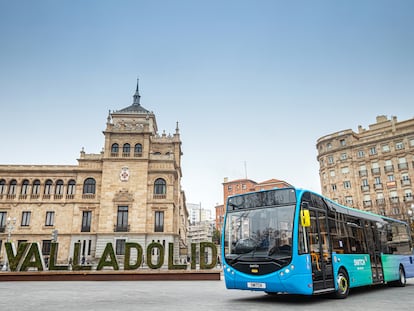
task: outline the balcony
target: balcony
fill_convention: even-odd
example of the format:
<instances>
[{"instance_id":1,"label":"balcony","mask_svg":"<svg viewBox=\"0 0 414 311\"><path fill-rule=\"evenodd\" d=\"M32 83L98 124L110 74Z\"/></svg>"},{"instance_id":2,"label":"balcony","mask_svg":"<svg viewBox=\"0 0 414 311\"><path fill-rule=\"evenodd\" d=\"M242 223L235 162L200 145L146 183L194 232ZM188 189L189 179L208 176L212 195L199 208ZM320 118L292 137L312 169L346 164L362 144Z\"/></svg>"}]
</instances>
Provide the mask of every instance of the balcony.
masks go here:
<instances>
[{"instance_id":1,"label":"balcony","mask_svg":"<svg viewBox=\"0 0 414 311\"><path fill-rule=\"evenodd\" d=\"M368 176L368 170L360 170L359 173L360 178L361 177Z\"/></svg>"},{"instance_id":2,"label":"balcony","mask_svg":"<svg viewBox=\"0 0 414 311\"><path fill-rule=\"evenodd\" d=\"M155 199L166 199L166 194L154 194L153 197Z\"/></svg>"},{"instance_id":3,"label":"balcony","mask_svg":"<svg viewBox=\"0 0 414 311\"><path fill-rule=\"evenodd\" d=\"M91 230L91 226L90 225L86 225L81 227L81 232L90 232Z\"/></svg>"},{"instance_id":4,"label":"balcony","mask_svg":"<svg viewBox=\"0 0 414 311\"><path fill-rule=\"evenodd\" d=\"M365 200L367 201L363 201L363 204L364 208L371 207L372 205L372 201L370 200Z\"/></svg>"},{"instance_id":5,"label":"balcony","mask_svg":"<svg viewBox=\"0 0 414 311\"><path fill-rule=\"evenodd\" d=\"M369 191L370 187L369 185L361 185L361 190L364 192Z\"/></svg>"},{"instance_id":6,"label":"balcony","mask_svg":"<svg viewBox=\"0 0 414 311\"><path fill-rule=\"evenodd\" d=\"M384 166L384 171L387 172L393 172L394 170L394 166L392 165L386 165L388 166Z\"/></svg>"},{"instance_id":7,"label":"balcony","mask_svg":"<svg viewBox=\"0 0 414 311\"><path fill-rule=\"evenodd\" d=\"M399 202L399 198L397 197L390 197L389 199L391 204L398 204Z\"/></svg>"},{"instance_id":8,"label":"balcony","mask_svg":"<svg viewBox=\"0 0 414 311\"><path fill-rule=\"evenodd\" d=\"M382 183L377 183L379 184L374 184L374 189L376 190L383 189L383 187Z\"/></svg>"},{"instance_id":9,"label":"balcony","mask_svg":"<svg viewBox=\"0 0 414 311\"><path fill-rule=\"evenodd\" d=\"M83 194L82 197L84 199L95 199L96 195L94 194Z\"/></svg>"},{"instance_id":10,"label":"balcony","mask_svg":"<svg viewBox=\"0 0 414 311\"><path fill-rule=\"evenodd\" d=\"M388 181L386 184L386 185L388 189L392 188L396 188L397 186L397 182L395 181Z\"/></svg>"},{"instance_id":11,"label":"balcony","mask_svg":"<svg viewBox=\"0 0 414 311\"><path fill-rule=\"evenodd\" d=\"M4 233L6 231L6 227L4 226L0 226L0 233Z\"/></svg>"},{"instance_id":12,"label":"balcony","mask_svg":"<svg viewBox=\"0 0 414 311\"><path fill-rule=\"evenodd\" d=\"M385 199L384 198L380 198L376 200L377 205L380 206L384 206L385 204Z\"/></svg>"},{"instance_id":13,"label":"balcony","mask_svg":"<svg viewBox=\"0 0 414 311\"><path fill-rule=\"evenodd\" d=\"M408 163L399 163L398 165L398 169L401 170L408 170Z\"/></svg>"},{"instance_id":14,"label":"balcony","mask_svg":"<svg viewBox=\"0 0 414 311\"><path fill-rule=\"evenodd\" d=\"M134 157L142 157L142 152L135 152L134 155Z\"/></svg>"},{"instance_id":15,"label":"balcony","mask_svg":"<svg viewBox=\"0 0 414 311\"><path fill-rule=\"evenodd\" d=\"M407 186L411 185L411 180L409 179L405 179L401 180L401 185L403 186Z\"/></svg>"},{"instance_id":16,"label":"balcony","mask_svg":"<svg viewBox=\"0 0 414 311\"><path fill-rule=\"evenodd\" d=\"M126 225L122 224L120 225L114 225L114 232L129 232L130 230L130 225Z\"/></svg>"},{"instance_id":17,"label":"balcony","mask_svg":"<svg viewBox=\"0 0 414 311\"><path fill-rule=\"evenodd\" d=\"M414 201L413 196L404 196L404 202L413 202Z\"/></svg>"},{"instance_id":18,"label":"balcony","mask_svg":"<svg viewBox=\"0 0 414 311\"><path fill-rule=\"evenodd\" d=\"M372 168L371 171L372 175L380 175L381 173L380 168Z\"/></svg>"}]
</instances>

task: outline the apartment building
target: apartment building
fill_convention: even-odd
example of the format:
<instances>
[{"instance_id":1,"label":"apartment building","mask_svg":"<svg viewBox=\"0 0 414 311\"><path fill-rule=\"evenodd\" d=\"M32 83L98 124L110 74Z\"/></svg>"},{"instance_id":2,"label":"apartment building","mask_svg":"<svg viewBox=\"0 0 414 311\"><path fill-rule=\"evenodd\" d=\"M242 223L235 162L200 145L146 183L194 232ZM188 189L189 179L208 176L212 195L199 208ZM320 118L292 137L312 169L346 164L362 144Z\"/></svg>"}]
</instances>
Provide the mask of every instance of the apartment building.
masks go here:
<instances>
[{"instance_id":1,"label":"apartment building","mask_svg":"<svg viewBox=\"0 0 414 311\"><path fill-rule=\"evenodd\" d=\"M319 138L316 145L318 153L317 158L320 168L319 170L322 194L341 204L411 222L414 209L413 189L414 163L414 119L399 121L393 115L390 119L386 116L382 115L376 118L376 123L369 125L368 130L359 125L357 133L350 129L337 132Z\"/></svg>"}]
</instances>

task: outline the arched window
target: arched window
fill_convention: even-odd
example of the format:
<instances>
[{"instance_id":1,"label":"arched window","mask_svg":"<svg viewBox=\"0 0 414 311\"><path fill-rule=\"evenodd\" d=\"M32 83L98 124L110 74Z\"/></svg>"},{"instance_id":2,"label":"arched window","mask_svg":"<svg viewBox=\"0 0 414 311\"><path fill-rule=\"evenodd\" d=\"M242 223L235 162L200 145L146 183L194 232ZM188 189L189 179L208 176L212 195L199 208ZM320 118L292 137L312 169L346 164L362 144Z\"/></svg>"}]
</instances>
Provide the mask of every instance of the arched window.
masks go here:
<instances>
[{"instance_id":1,"label":"arched window","mask_svg":"<svg viewBox=\"0 0 414 311\"><path fill-rule=\"evenodd\" d=\"M112 144L111 151L111 156L116 156L114 157L118 156L119 149L119 145L117 143L113 143L115 144Z\"/></svg>"},{"instance_id":2,"label":"arched window","mask_svg":"<svg viewBox=\"0 0 414 311\"><path fill-rule=\"evenodd\" d=\"M129 157L130 153L130 145L129 143L125 143L123 146L123 150L122 150L124 158L125 157Z\"/></svg>"},{"instance_id":3,"label":"arched window","mask_svg":"<svg viewBox=\"0 0 414 311\"><path fill-rule=\"evenodd\" d=\"M29 191L29 180L25 179L24 181L23 179L21 190L21 194L23 195L27 195Z\"/></svg>"},{"instance_id":4,"label":"arched window","mask_svg":"<svg viewBox=\"0 0 414 311\"><path fill-rule=\"evenodd\" d=\"M3 179L1 179L0 182L0 195L5 193L6 189L6 181Z\"/></svg>"},{"instance_id":5,"label":"arched window","mask_svg":"<svg viewBox=\"0 0 414 311\"><path fill-rule=\"evenodd\" d=\"M73 180L69 180L68 184L67 193L69 195L74 195L75 193L76 185L76 181L72 179Z\"/></svg>"},{"instance_id":6,"label":"arched window","mask_svg":"<svg viewBox=\"0 0 414 311\"><path fill-rule=\"evenodd\" d=\"M17 182L14 178L12 181L11 179L9 186L9 190L8 194L10 195L14 195L16 194Z\"/></svg>"},{"instance_id":7,"label":"arched window","mask_svg":"<svg viewBox=\"0 0 414 311\"><path fill-rule=\"evenodd\" d=\"M157 195L165 195L166 193L166 183L164 179L160 178L159 178L155 180L154 187L154 194Z\"/></svg>"},{"instance_id":8,"label":"arched window","mask_svg":"<svg viewBox=\"0 0 414 311\"><path fill-rule=\"evenodd\" d=\"M142 145L138 143L138 144L135 145L134 150L134 154L137 155L143 154L142 153Z\"/></svg>"},{"instance_id":9,"label":"arched window","mask_svg":"<svg viewBox=\"0 0 414 311\"><path fill-rule=\"evenodd\" d=\"M49 195L52 194L53 183L52 180L48 179L47 181L46 179L44 193L45 195Z\"/></svg>"},{"instance_id":10,"label":"arched window","mask_svg":"<svg viewBox=\"0 0 414 311\"><path fill-rule=\"evenodd\" d=\"M64 188L64 184L63 180L60 179L56 181L56 187L55 194L58 195L63 195Z\"/></svg>"},{"instance_id":11,"label":"arched window","mask_svg":"<svg viewBox=\"0 0 414 311\"><path fill-rule=\"evenodd\" d=\"M96 183L95 179L91 178L87 178L84 182L83 189L83 194L95 194L96 187Z\"/></svg>"},{"instance_id":12,"label":"arched window","mask_svg":"<svg viewBox=\"0 0 414 311\"><path fill-rule=\"evenodd\" d=\"M40 180L36 179L37 180L34 180L32 188L32 195L39 195L40 193Z\"/></svg>"}]
</instances>

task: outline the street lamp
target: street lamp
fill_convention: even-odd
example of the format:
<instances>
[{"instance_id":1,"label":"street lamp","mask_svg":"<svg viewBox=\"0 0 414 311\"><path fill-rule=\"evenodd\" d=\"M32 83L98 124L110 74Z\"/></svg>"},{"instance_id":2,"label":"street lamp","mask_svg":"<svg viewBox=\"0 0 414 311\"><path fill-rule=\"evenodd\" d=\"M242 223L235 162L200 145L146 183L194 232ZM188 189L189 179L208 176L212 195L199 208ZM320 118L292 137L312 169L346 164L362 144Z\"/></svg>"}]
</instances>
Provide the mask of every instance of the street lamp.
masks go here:
<instances>
[{"instance_id":1,"label":"street lamp","mask_svg":"<svg viewBox=\"0 0 414 311\"><path fill-rule=\"evenodd\" d=\"M7 235L7 242L11 242L11 235L13 230L14 230L16 222L16 218L15 217L11 218L10 215L7 219L6 223ZM9 269L8 265L8 261L6 260L2 268L2 271L8 271Z\"/></svg>"},{"instance_id":2,"label":"street lamp","mask_svg":"<svg viewBox=\"0 0 414 311\"><path fill-rule=\"evenodd\" d=\"M6 226L8 235L7 236L7 242L10 242L11 240L11 235L13 230L14 230L16 222L16 218L15 217L11 218L10 215L7 219Z\"/></svg>"}]
</instances>

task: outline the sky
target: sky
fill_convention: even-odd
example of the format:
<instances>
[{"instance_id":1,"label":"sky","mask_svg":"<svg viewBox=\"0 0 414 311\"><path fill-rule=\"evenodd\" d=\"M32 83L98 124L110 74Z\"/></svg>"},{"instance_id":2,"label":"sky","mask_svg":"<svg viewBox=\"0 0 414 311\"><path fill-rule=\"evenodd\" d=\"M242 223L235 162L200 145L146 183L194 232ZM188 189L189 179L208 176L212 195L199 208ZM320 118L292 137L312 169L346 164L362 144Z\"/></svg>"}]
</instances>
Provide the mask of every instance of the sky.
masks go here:
<instances>
[{"instance_id":1,"label":"sky","mask_svg":"<svg viewBox=\"0 0 414 311\"><path fill-rule=\"evenodd\" d=\"M365 128L374 123L378 115L396 116L399 121L414 118L414 1L410 0L225 0L163 0L0 0L0 103L1 125L0 164L41 164L76 165L82 148L88 153L99 153L104 145L104 131L108 112L131 106L138 77L142 106L156 115L159 132L174 133L178 121L182 142L182 186L189 203L200 203L205 208L212 208L217 204L223 204L223 181L246 178L259 182L274 178L283 180L295 186L320 192L319 168L316 146L318 138L341 130Z\"/></svg>"}]
</instances>

